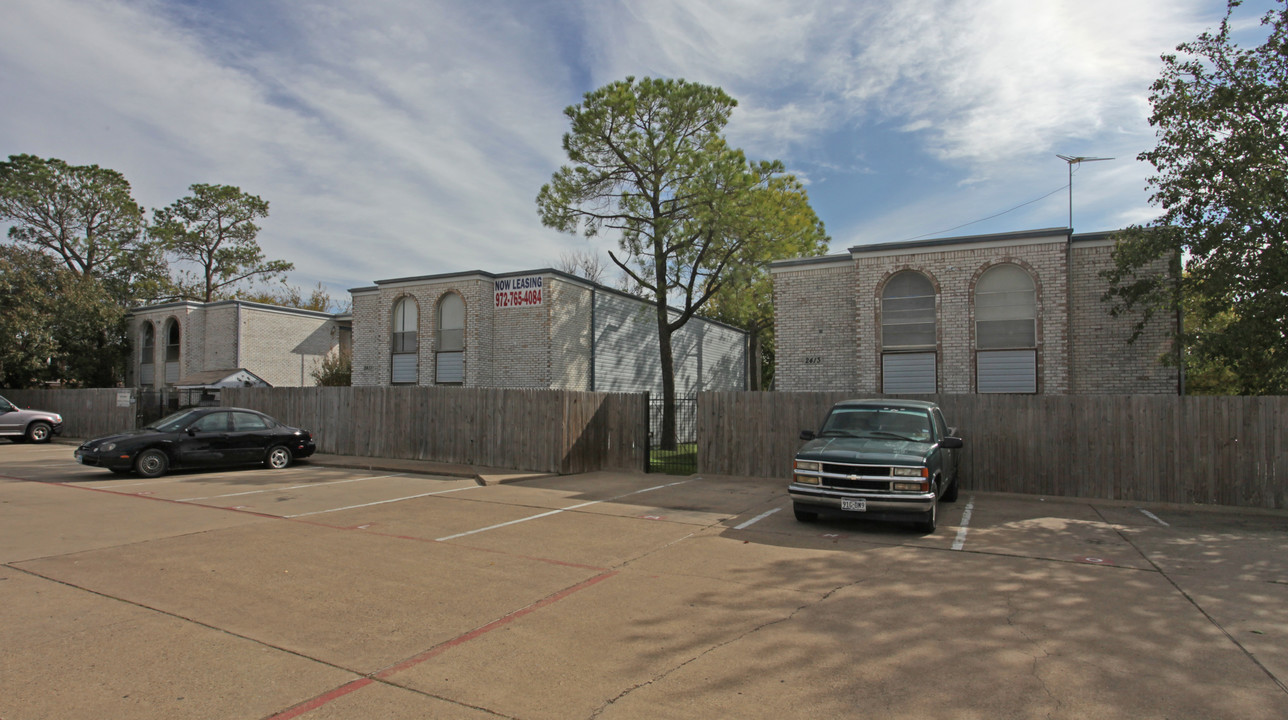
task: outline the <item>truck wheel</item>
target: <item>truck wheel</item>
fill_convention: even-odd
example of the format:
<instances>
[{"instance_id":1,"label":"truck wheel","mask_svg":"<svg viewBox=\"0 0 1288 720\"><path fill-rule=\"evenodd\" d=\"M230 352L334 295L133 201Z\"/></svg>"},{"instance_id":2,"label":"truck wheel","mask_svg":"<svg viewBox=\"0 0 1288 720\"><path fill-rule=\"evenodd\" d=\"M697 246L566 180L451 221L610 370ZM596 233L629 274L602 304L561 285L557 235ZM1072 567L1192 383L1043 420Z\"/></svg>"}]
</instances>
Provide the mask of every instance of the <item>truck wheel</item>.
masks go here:
<instances>
[{"instance_id":1,"label":"truck wheel","mask_svg":"<svg viewBox=\"0 0 1288 720\"><path fill-rule=\"evenodd\" d=\"M808 523L816 521L818 518L818 513L804 510L794 504L793 509L796 521Z\"/></svg>"},{"instance_id":2,"label":"truck wheel","mask_svg":"<svg viewBox=\"0 0 1288 720\"><path fill-rule=\"evenodd\" d=\"M942 501L951 503L957 501L959 494L959 488L960 482L959 478L954 478L951 485L946 490L941 498Z\"/></svg>"},{"instance_id":3,"label":"truck wheel","mask_svg":"<svg viewBox=\"0 0 1288 720\"><path fill-rule=\"evenodd\" d=\"M27 429L26 438L29 442L36 443L46 443L50 441L52 432L51 426L47 423L38 421L31 424Z\"/></svg>"},{"instance_id":4,"label":"truck wheel","mask_svg":"<svg viewBox=\"0 0 1288 720\"><path fill-rule=\"evenodd\" d=\"M938 504L937 502L932 505L932 509L925 513L922 520L917 525L918 530L926 534L930 534L935 532L937 525L937 512Z\"/></svg>"}]
</instances>

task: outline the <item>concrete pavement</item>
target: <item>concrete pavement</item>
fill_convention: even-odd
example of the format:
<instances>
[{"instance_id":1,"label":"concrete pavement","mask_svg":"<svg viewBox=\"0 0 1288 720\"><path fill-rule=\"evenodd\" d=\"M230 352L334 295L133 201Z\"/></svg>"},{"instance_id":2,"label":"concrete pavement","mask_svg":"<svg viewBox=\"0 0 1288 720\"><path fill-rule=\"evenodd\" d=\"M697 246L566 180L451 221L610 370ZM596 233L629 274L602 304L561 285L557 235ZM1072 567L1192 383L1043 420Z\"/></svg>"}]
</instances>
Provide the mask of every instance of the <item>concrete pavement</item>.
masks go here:
<instances>
[{"instance_id":1,"label":"concrete pavement","mask_svg":"<svg viewBox=\"0 0 1288 720\"><path fill-rule=\"evenodd\" d=\"M834 520L802 525L793 519L780 481L763 479L597 473L482 485L472 477L415 474L413 466L346 468L314 461L281 471L192 472L146 481L76 466L67 447L0 445L0 718L600 718L783 717L979 718L1288 718L1288 514L963 493L933 536L890 525Z\"/></svg>"}]
</instances>

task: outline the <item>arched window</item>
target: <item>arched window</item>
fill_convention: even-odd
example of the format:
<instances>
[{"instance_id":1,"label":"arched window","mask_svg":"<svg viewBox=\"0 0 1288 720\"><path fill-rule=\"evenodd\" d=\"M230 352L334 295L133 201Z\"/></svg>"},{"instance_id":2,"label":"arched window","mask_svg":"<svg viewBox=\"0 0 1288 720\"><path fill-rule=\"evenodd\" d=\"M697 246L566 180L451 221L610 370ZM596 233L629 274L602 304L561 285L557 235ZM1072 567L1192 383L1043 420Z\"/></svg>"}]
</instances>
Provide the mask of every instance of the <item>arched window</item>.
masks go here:
<instances>
[{"instance_id":1,"label":"arched window","mask_svg":"<svg viewBox=\"0 0 1288 720\"><path fill-rule=\"evenodd\" d=\"M977 390L981 393L1037 393L1036 356L1036 328L1037 314L1036 291L1033 279L1025 269L1013 264L1002 264L989 269L980 277L975 290L975 313L977 376Z\"/></svg>"},{"instance_id":2,"label":"arched window","mask_svg":"<svg viewBox=\"0 0 1288 720\"><path fill-rule=\"evenodd\" d=\"M917 271L902 271L891 277L882 292L881 305L882 357L882 392L896 394L934 394L937 390L937 354L936 295L934 287L929 278Z\"/></svg>"},{"instance_id":3,"label":"arched window","mask_svg":"<svg viewBox=\"0 0 1288 720\"><path fill-rule=\"evenodd\" d=\"M465 311L463 299L457 293L446 293L439 301L437 311L437 323L438 331L436 361L436 384L462 384L464 380L464 334Z\"/></svg>"},{"instance_id":4,"label":"arched window","mask_svg":"<svg viewBox=\"0 0 1288 720\"><path fill-rule=\"evenodd\" d=\"M418 380L418 308L413 297L401 297L394 305L392 320L392 351L391 382L397 384L415 384Z\"/></svg>"},{"instance_id":5,"label":"arched window","mask_svg":"<svg viewBox=\"0 0 1288 720\"><path fill-rule=\"evenodd\" d=\"M145 321L142 328L140 367L140 385L144 387L154 386L155 380L156 329L152 322Z\"/></svg>"},{"instance_id":6,"label":"arched window","mask_svg":"<svg viewBox=\"0 0 1288 720\"><path fill-rule=\"evenodd\" d=\"M176 319L172 318L166 322L164 357L165 367L165 381L167 385L173 385L179 382L180 375L181 333L179 324Z\"/></svg>"}]
</instances>

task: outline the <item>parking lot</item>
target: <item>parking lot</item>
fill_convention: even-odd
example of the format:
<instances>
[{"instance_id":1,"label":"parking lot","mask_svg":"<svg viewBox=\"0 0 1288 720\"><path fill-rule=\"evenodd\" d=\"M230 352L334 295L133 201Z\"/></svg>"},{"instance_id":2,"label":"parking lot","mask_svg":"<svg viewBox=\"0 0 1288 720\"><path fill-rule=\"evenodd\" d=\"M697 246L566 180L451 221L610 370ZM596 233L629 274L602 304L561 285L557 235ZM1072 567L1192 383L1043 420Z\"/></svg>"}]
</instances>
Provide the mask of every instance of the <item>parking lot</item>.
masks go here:
<instances>
[{"instance_id":1,"label":"parking lot","mask_svg":"<svg viewBox=\"0 0 1288 720\"><path fill-rule=\"evenodd\" d=\"M598 473L482 484L474 479L301 463L287 469L176 473L151 481L77 466L68 445L0 444L0 718L277 718L524 718L864 717L885 718L1286 718L1288 707L1288 513L1082 501L969 492L942 510L938 533L926 536L904 526L834 520L805 525L794 521L783 482L767 479Z\"/></svg>"}]
</instances>

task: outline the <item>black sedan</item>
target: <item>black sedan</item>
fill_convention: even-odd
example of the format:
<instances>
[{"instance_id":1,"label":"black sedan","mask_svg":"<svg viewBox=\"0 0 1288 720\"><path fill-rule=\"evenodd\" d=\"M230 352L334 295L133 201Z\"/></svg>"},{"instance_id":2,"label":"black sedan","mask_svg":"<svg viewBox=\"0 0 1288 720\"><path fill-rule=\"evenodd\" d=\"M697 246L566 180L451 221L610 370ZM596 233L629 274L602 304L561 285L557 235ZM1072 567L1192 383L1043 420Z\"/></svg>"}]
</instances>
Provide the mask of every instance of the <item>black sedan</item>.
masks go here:
<instances>
[{"instance_id":1,"label":"black sedan","mask_svg":"<svg viewBox=\"0 0 1288 720\"><path fill-rule=\"evenodd\" d=\"M251 410L236 408L195 408L170 415L143 429L91 440L80 446L73 454L79 463L89 466L103 467L120 474L134 472L145 477L159 477L173 467L188 468L261 464L274 469L286 468L295 460L312 455L316 447L310 432L282 424L267 415Z\"/></svg>"}]
</instances>

